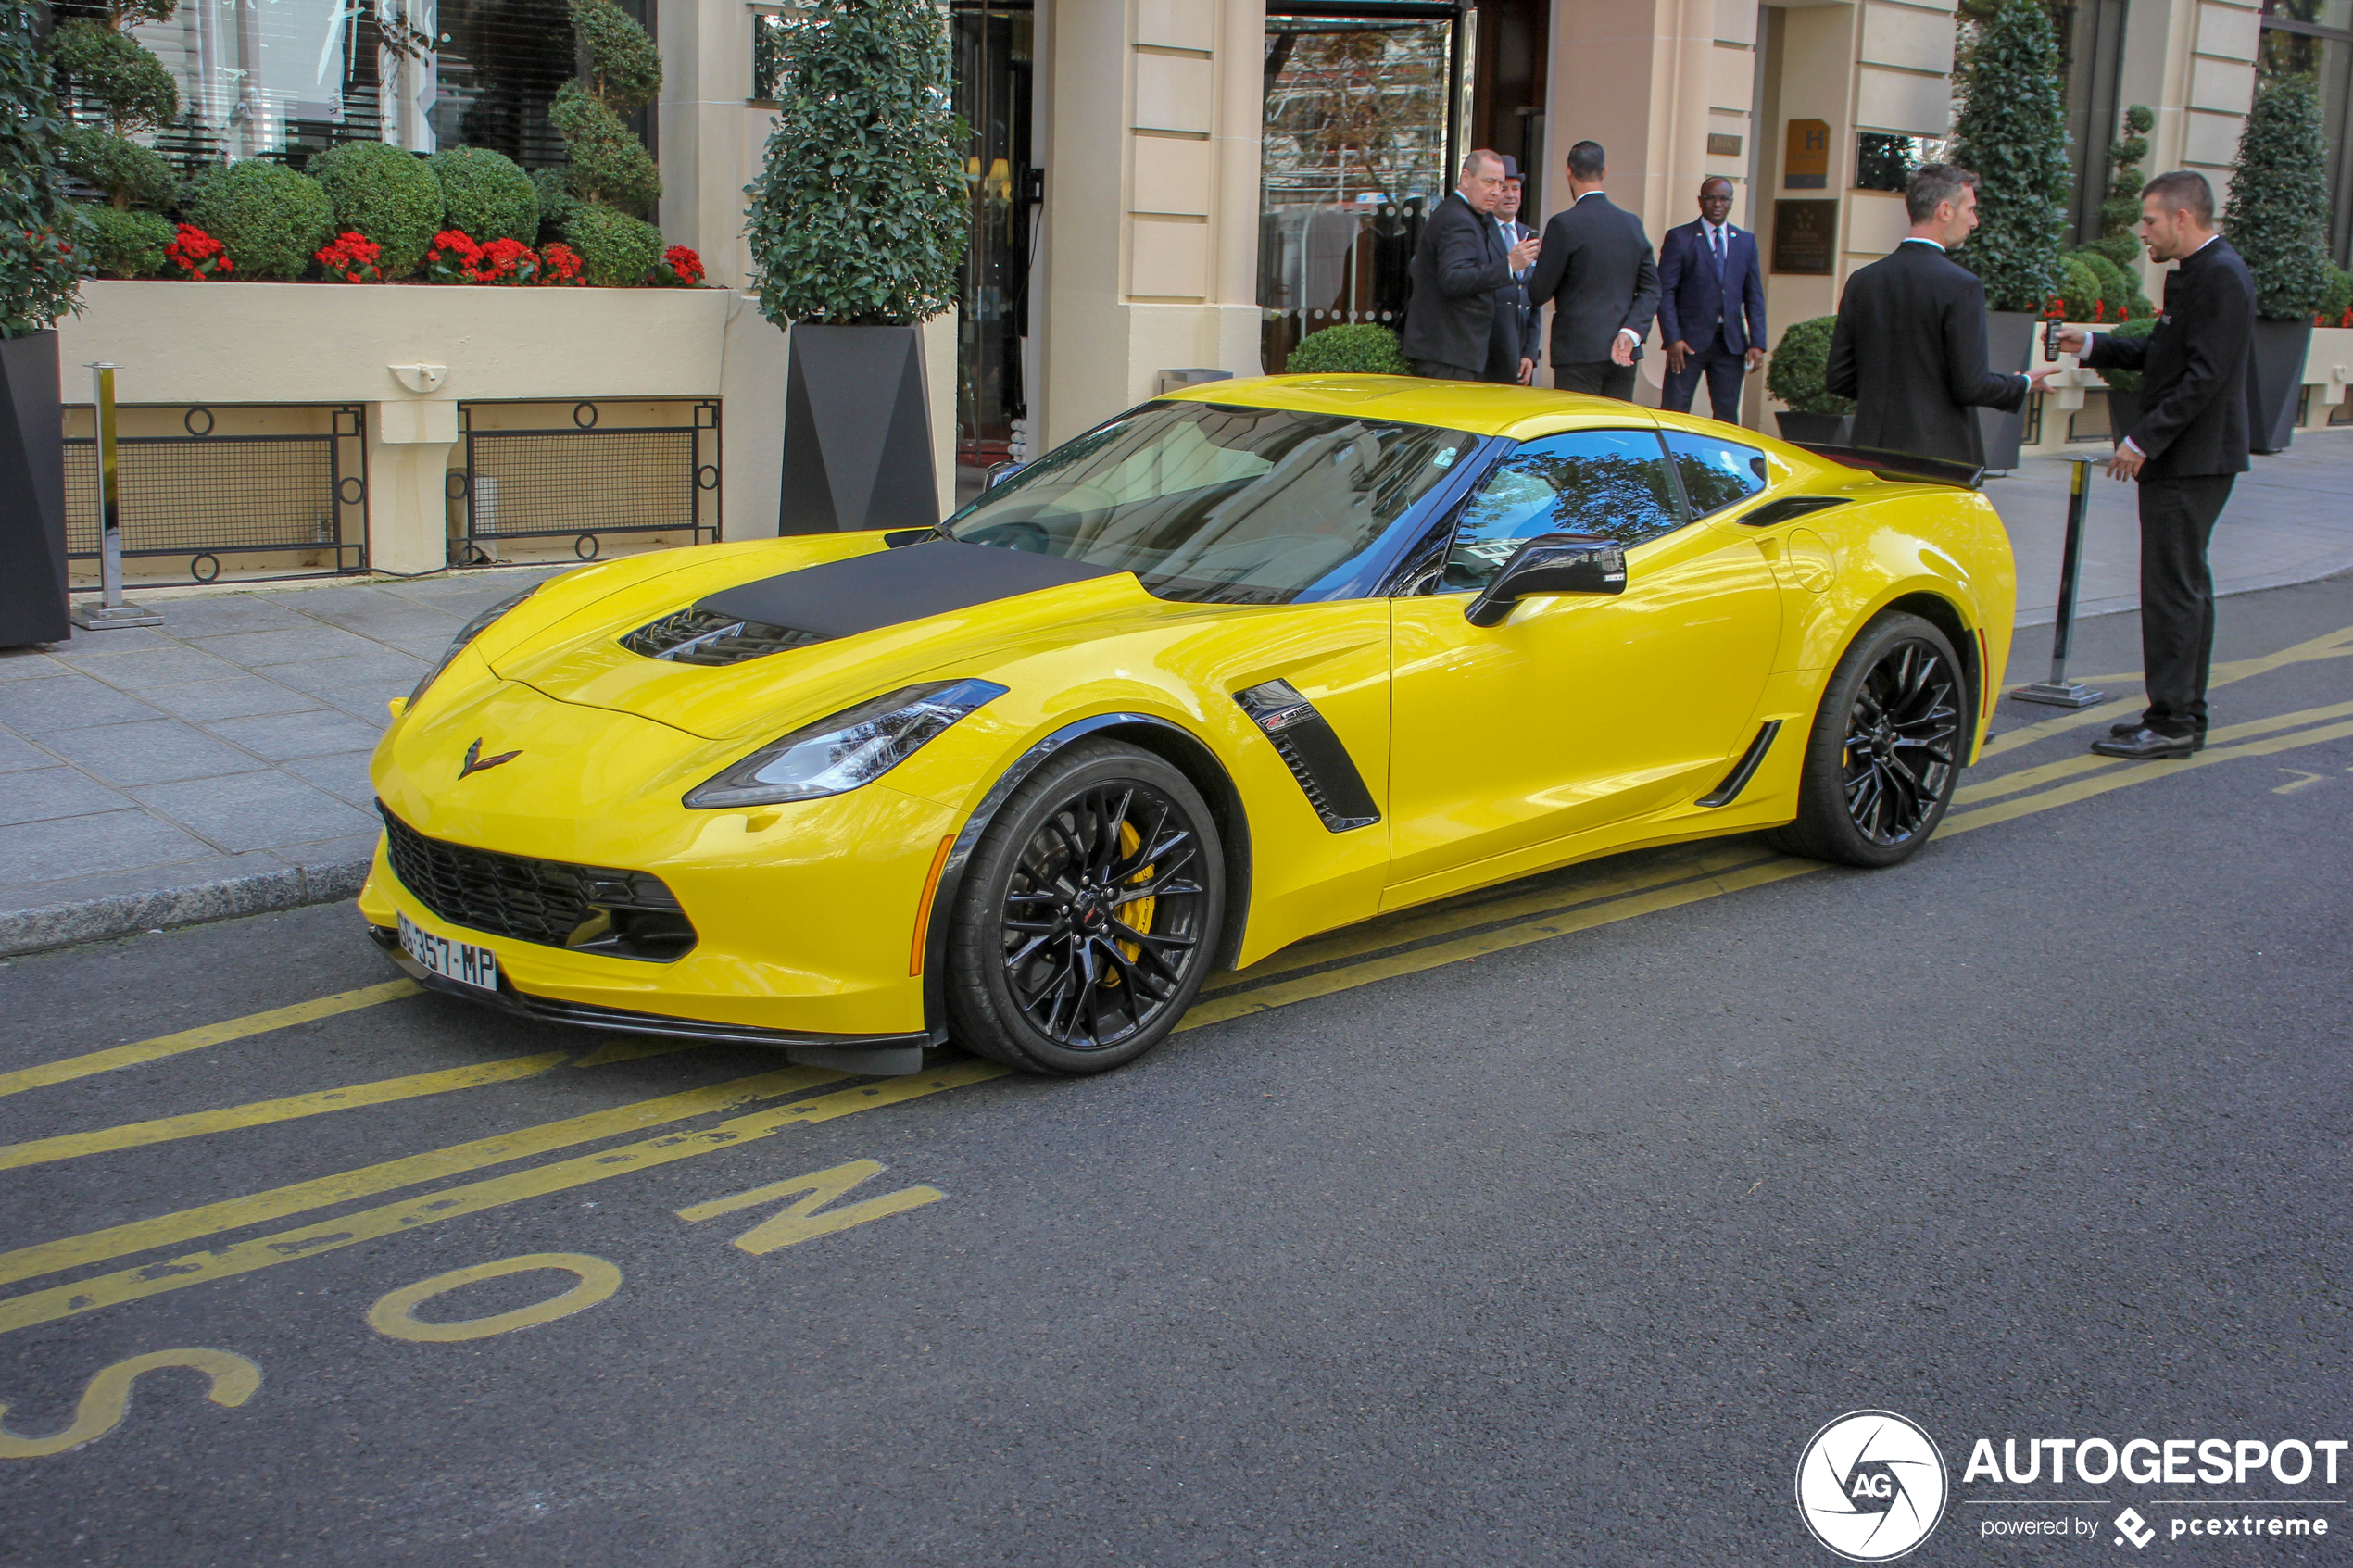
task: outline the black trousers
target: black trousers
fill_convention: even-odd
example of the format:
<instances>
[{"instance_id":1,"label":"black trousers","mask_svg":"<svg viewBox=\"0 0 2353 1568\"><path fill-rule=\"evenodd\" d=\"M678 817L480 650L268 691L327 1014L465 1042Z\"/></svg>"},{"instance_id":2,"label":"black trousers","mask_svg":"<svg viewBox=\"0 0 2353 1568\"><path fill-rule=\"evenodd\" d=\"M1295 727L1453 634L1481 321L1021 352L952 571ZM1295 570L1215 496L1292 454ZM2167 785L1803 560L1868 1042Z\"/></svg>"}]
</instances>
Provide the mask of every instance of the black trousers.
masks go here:
<instances>
[{"instance_id":1,"label":"black trousers","mask_svg":"<svg viewBox=\"0 0 2353 1568\"><path fill-rule=\"evenodd\" d=\"M2142 480L2138 495L2141 539L2141 617L2147 703L2143 722L2160 734L2181 736L2208 728L2207 691L2214 630L2213 595L2208 552L2211 533L2232 490L2234 474Z\"/></svg>"},{"instance_id":2,"label":"black trousers","mask_svg":"<svg viewBox=\"0 0 2353 1568\"><path fill-rule=\"evenodd\" d=\"M1725 347L1720 322L1705 347L1694 347L1687 356L1683 371L1667 370L1662 389L1662 406L1669 411L1689 412L1692 408L1699 380L1705 372L1709 393L1712 417L1718 420L1738 424L1741 415L1741 403L1745 368L1744 357Z\"/></svg>"},{"instance_id":3,"label":"black trousers","mask_svg":"<svg viewBox=\"0 0 2353 1568\"><path fill-rule=\"evenodd\" d=\"M1635 372L1633 366L1620 366L1607 359L1596 362L1567 364L1555 363L1554 384L1558 390L1596 395L1631 402L1634 395Z\"/></svg>"},{"instance_id":4,"label":"black trousers","mask_svg":"<svg viewBox=\"0 0 2353 1568\"><path fill-rule=\"evenodd\" d=\"M1419 378L1475 382L1486 379L1483 373L1478 370L1430 360L1413 360L1413 373Z\"/></svg>"}]
</instances>

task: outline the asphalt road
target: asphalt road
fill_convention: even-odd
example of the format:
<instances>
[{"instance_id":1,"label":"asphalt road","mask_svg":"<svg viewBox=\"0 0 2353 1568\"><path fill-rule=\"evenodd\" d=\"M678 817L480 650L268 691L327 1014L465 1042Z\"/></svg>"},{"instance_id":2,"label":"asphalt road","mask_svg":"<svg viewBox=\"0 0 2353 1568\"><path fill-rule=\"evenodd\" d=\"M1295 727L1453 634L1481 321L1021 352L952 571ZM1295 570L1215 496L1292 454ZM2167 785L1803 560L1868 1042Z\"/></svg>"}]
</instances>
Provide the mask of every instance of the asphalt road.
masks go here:
<instances>
[{"instance_id":1,"label":"asphalt road","mask_svg":"<svg viewBox=\"0 0 2353 1568\"><path fill-rule=\"evenodd\" d=\"M1942 1449L1953 1500L1913 1562L2344 1562L2353 1519L2353 1450L2338 1481L2070 1485L1963 1478L1977 1438L2353 1439L2347 1348L2353 986L2353 577L2226 601L2215 746L2196 764L2092 765L2085 718L2006 705L2000 739L1940 840L1895 872L1811 870L1745 840L1583 867L1271 960L1143 1064L1098 1081L1038 1083L952 1060L918 1080L821 1082L755 1051L650 1054L411 994L221 1039L182 1033L395 980L344 906L259 918L0 965L0 1560L11 1564L1695 1564L1826 1563L1792 1496L1801 1449L1834 1416L1877 1407L1918 1421ZM2120 617L2081 628L2077 670L2133 671L2136 630ZM2328 1522L2328 1536L2171 1534L2218 1514ZM168 1036L172 1052L98 1071L24 1071ZM2069 1538L1987 1534L2019 1519L2068 1520ZM2108 1522L2127 1504L2157 1533L2134 1548ZM2043 633L2030 633L2013 676L2039 675Z\"/></svg>"}]
</instances>

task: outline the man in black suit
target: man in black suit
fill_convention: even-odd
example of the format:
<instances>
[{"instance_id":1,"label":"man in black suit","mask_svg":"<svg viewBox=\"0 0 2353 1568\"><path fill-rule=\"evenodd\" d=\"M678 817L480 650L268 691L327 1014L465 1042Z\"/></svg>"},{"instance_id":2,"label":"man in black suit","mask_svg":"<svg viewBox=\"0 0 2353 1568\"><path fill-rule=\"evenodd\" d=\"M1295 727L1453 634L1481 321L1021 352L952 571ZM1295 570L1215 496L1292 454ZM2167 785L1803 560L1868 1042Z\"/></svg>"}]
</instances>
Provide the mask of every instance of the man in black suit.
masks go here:
<instances>
[{"instance_id":1,"label":"man in black suit","mask_svg":"<svg viewBox=\"0 0 2353 1568\"><path fill-rule=\"evenodd\" d=\"M2120 724L2090 749L2104 755L2135 759L2184 759L2205 745L2214 610L2208 549L2210 534L2238 474L2250 467L2247 392L2256 295L2249 270L2233 246L2216 233L2211 187L2199 173L2175 170L2145 184L2140 236L2153 262L2180 262L2164 282L2162 312L2148 338L2136 340L2070 328L2060 333L2060 345L2090 368L2141 370L2142 411L2108 466L2112 479L2137 480L2141 540L2141 617L2147 706L2140 721Z\"/></svg>"},{"instance_id":2,"label":"man in black suit","mask_svg":"<svg viewBox=\"0 0 2353 1568\"><path fill-rule=\"evenodd\" d=\"M1856 400L1852 445L1978 465L1984 460L1975 408L2015 410L2054 369L2005 375L1989 370L1982 282L1946 255L1977 227L1976 174L1952 166L1930 163L1914 171L1906 194L1911 231L1891 255L1857 270L1845 285L1828 357L1825 381L1830 393Z\"/></svg>"},{"instance_id":3,"label":"man in black suit","mask_svg":"<svg viewBox=\"0 0 2353 1568\"><path fill-rule=\"evenodd\" d=\"M1519 312L1521 354L1519 382L1530 385L1541 356L1541 309L1530 303L1525 287L1533 270L1533 262L1514 272L1513 306ZM1537 231L1518 220L1525 185L1515 158L1504 154L1505 178L1499 195L1495 212L1498 227L1508 246L1539 238Z\"/></svg>"},{"instance_id":4,"label":"man in black suit","mask_svg":"<svg viewBox=\"0 0 2353 1568\"><path fill-rule=\"evenodd\" d=\"M1605 157L1600 144L1582 140L1570 149L1567 161L1572 205L1550 220L1527 292L1532 306L1554 305L1550 347L1556 388L1632 401L1635 361L1658 307L1659 282L1653 250L1637 215L1613 206L1604 193Z\"/></svg>"},{"instance_id":5,"label":"man in black suit","mask_svg":"<svg viewBox=\"0 0 2353 1568\"><path fill-rule=\"evenodd\" d=\"M1504 182L1504 165L1498 154L1479 148L1466 157L1455 190L1428 219L1411 264L1412 293L1402 334L1402 350L1418 375L1439 379L1516 383L1521 373L1520 316L1513 305L1514 271L1528 265L1538 248L1531 239L1516 247L1506 245L1491 212Z\"/></svg>"},{"instance_id":6,"label":"man in black suit","mask_svg":"<svg viewBox=\"0 0 2353 1568\"><path fill-rule=\"evenodd\" d=\"M1714 419L1738 423L1743 376L1761 363L1768 336L1756 239L1728 222L1735 191L1730 180L1716 175L1703 182L1699 194L1699 220L1669 230L1664 237L1659 262L1661 335L1666 344L1667 373L1661 406L1672 411L1690 412L1700 376L1705 374Z\"/></svg>"}]
</instances>

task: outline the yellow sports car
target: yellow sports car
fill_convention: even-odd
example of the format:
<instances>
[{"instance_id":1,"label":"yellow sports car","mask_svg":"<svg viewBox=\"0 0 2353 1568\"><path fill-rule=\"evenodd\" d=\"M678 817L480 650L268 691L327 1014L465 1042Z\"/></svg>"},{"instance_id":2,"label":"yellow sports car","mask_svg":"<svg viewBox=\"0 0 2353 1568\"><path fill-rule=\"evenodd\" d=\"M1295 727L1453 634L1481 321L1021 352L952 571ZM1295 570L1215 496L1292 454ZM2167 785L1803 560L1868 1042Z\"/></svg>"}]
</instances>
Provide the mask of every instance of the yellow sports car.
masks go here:
<instances>
[{"instance_id":1,"label":"yellow sports car","mask_svg":"<svg viewBox=\"0 0 2353 1568\"><path fill-rule=\"evenodd\" d=\"M428 985L544 1018L605 1028L778 1045L797 1060L870 1073L918 1071L924 1046L954 1043L1030 1072L1083 1074L1127 1063L1166 1037L1214 968L1243 966L1304 937L1384 911L1635 847L1766 829L1792 851L1865 867L1899 861L1931 834L1982 734L2009 639L2015 573L2003 525L1965 470L1883 455L1810 451L1716 422L1573 395L1386 377L1289 377L1218 383L1143 405L1048 453L935 529L780 538L646 555L568 572L477 618L402 704L372 762L386 833L359 904L379 943Z\"/></svg>"}]
</instances>

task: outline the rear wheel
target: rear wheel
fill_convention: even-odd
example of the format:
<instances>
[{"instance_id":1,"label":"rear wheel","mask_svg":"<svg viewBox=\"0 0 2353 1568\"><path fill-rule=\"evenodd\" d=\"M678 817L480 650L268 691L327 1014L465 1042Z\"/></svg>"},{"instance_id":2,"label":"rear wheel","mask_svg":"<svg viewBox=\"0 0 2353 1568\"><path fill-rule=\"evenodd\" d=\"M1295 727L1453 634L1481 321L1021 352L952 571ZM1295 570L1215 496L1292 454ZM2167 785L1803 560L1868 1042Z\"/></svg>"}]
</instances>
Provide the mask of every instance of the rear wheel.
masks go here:
<instances>
[{"instance_id":1,"label":"rear wheel","mask_svg":"<svg viewBox=\"0 0 2353 1568\"><path fill-rule=\"evenodd\" d=\"M957 1043L1016 1069L1056 1076L1093 1073L1124 1065L1154 1047L1173 1030L1206 979L1222 922L1225 886L1222 844L1207 805L1184 773L1155 755L1114 742L1084 742L1049 760L1008 799L980 841L957 897L950 937L947 993L951 1034Z\"/></svg>"},{"instance_id":2,"label":"rear wheel","mask_svg":"<svg viewBox=\"0 0 2353 1568\"><path fill-rule=\"evenodd\" d=\"M1894 611L1871 621L1843 657L1824 692L1804 758L1797 820L1768 836L1780 848L1810 858L1865 868L1892 866L1914 853L1931 835L1950 804L1965 746L1966 684L1950 642L1933 623L1916 616Z\"/></svg>"}]
</instances>

